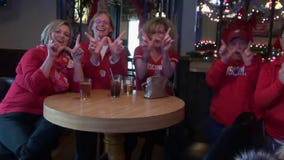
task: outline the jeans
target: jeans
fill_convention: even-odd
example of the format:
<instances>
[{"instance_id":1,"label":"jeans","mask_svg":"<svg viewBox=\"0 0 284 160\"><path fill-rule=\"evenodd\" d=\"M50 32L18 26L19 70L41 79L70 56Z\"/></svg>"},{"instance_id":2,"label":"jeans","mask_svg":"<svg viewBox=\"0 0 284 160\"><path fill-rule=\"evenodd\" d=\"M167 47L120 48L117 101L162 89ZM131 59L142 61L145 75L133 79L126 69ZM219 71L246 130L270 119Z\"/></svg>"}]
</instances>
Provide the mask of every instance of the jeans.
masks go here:
<instances>
[{"instance_id":1,"label":"jeans","mask_svg":"<svg viewBox=\"0 0 284 160\"><path fill-rule=\"evenodd\" d=\"M209 143L211 144L215 143L216 139L218 139L218 138L222 133L226 127L226 126L220 123L215 120L210 116L208 118L208 131Z\"/></svg>"},{"instance_id":2,"label":"jeans","mask_svg":"<svg viewBox=\"0 0 284 160\"><path fill-rule=\"evenodd\" d=\"M53 148L57 145L58 139L58 127L49 122L41 115L37 115L29 113L17 112L13 112L1 115L0 116L0 128L1 132L0 137L0 141L1 145L5 147L9 151L15 155L18 159L23 160L32 160L36 159L41 160L47 160L51 159L50 153Z\"/></svg>"}]
</instances>

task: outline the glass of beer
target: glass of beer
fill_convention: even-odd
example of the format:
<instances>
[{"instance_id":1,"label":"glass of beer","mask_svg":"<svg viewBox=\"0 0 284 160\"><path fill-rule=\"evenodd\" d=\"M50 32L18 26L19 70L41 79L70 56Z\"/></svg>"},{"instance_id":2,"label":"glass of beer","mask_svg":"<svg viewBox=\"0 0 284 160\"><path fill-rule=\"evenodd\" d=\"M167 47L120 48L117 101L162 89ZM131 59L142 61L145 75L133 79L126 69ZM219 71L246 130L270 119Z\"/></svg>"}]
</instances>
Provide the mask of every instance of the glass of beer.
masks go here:
<instances>
[{"instance_id":1,"label":"glass of beer","mask_svg":"<svg viewBox=\"0 0 284 160\"><path fill-rule=\"evenodd\" d=\"M110 90L112 98L113 97L119 97L120 93L121 85L121 75L114 75L111 80Z\"/></svg>"},{"instance_id":2,"label":"glass of beer","mask_svg":"<svg viewBox=\"0 0 284 160\"><path fill-rule=\"evenodd\" d=\"M83 101L85 101L89 99L91 95L92 83L91 79L88 78L84 79L84 80L80 82L80 99Z\"/></svg>"},{"instance_id":3,"label":"glass of beer","mask_svg":"<svg viewBox=\"0 0 284 160\"><path fill-rule=\"evenodd\" d=\"M126 94L127 95L132 95L133 89L133 81L132 77L125 77L124 82L124 91Z\"/></svg>"}]
</instances>

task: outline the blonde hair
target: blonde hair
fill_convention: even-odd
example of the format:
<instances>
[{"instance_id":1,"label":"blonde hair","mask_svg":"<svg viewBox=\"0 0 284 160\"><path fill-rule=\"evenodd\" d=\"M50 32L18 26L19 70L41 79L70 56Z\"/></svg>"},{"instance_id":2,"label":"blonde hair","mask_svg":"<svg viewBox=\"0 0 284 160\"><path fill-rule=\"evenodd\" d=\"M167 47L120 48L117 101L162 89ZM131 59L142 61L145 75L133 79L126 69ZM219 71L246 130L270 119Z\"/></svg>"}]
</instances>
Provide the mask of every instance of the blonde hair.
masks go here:
<instances>
[{"instance_id":1,"label":"blonde hair","mask_svg":"<svg viewBox=\"0 0 284 160\"><path fill-rule=\"evenodd\" d=\"M93 37L94 35L94 31L93 33L92 27L96 19L99 15L104 14L109 18L110 25L112 29L112 30L109 34L108 36L111 37L112 34L114 29L114 26L111 15L110 14L107 10L100 10L96 12L96 13L91 19L89 23L88 28L89 34L90 32Z\"/></svg>"},{"instance_id":2,"label":"blonde hair","mask_svg":"<svg viewBox=\"0 0 284 160\"><path fill-rule=\"evenodd\" d=\"M157 26L162 25L165 27L165 31L166 31L170 28L171 28L170 35L170 36L176 43L177 39L177 35L176 28L170 20L166 18L162 17L155 17L151 19L150 19L147 21L145 23L142 27L143 30L149 37L155 33L156 29Z\"/></svg>"},{"instance_id":3,"label":"blonde hair","mask_svg":"<svg viewBox=\"0 0 284 160\"><path fill-rule=\"evenodd\" d=\"M67 21L65 20L57 19L52 21L44 28L44 29L41 34L41 38L40 40L41 44L47 44L48 42L51 38L51 34L57 27L61 25L65 25L69 27L70 31L70 36L69 45L73 36L72 29L72 28L71 24Z\"/></svg>"}]
</instances>

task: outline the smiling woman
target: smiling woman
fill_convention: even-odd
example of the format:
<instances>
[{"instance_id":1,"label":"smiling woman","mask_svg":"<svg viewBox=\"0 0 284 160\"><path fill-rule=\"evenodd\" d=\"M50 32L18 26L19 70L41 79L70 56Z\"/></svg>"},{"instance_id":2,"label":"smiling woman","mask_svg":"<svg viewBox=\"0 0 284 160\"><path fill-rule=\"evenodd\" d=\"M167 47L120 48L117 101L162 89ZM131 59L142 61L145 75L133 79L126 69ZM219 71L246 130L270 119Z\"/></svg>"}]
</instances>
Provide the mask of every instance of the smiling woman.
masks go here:
<instances>
[{"instance_id":1,"label":"smiling woman","mask_svg":"<svg viewBox=\"0 0 284 160\"><path fill-rule=\"evenodd\" d=\"M14 157L21 159L42 159L43 157L47 159L51 156L51 149L56 146L58 135L58 127L45 120L42 115L43 111L42 104L44 98L55 93L64 92L70 89L76 91L76 83L74 80L77 74L74 71L77 66L80 57L75 55L78 48L75 47L72 49L68 47L72 29L67 21L57 19L47 24L42 33L41 41L42 43L26 51L18 64L16 70L16 77L4 98L0 104L0 128L1 132L0 137L0 145L5 151L10 153ZM0 148L0 159L7 159L2 157L2 151ZM66 52L67 49L73 57L73 60ZM34 141L41 142L34 144Z\"/></svg>"}]
</instances>

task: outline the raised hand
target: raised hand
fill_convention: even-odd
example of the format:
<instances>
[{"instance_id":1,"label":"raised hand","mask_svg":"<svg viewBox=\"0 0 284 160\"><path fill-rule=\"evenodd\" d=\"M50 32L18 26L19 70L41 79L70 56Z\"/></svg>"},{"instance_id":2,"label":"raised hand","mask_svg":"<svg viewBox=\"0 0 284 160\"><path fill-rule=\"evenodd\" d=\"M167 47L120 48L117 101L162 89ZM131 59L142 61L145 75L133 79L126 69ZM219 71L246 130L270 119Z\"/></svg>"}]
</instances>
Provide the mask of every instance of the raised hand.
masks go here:
<instances>
[{"instance_id":1,"label":"raised hand","mask_svg":"<svg viewBox=\"0 0 284 160\"><path fill-rule=\"evenodd\" d=\"M149 51L153 48L154 44L154 39L151 40L146 33L142 30L141 29L142 33L142 37L141 46L142 46L146 49L145 50Z\"/></svg>"},{"instance_id":2,"label":"raised hand","mask_svg":"<svg viewBox=\"0 0 284 160\"><path fill-rule=\"evenodd\" d=\"M230 61L229 60L231 57L233 53L232 51L228 50L227 45L222 39L221 41L221 46L219 50L219 55L222 62L226 64Z\"/></svg>"},{"instance_id":3,"label":"raised hand","mask_svg":"<svg viewBox=\"0 0 284 160\"><path fill-rule=\"evenodd\" d=\"M116 54L116 55L120 53L121 53L124 48L123 44L122 43L122 38L125 34L126 32L124 31L121 33L120 34L113 42L109 37L107 38L108 44L112 54Z\"/></svg>"},{"instance_id":4,"label":"raised hand","mask_svg":"<svg viewBox=\"0 0 284 160\"><path fill-rule=\"evenodd\" d=\"M161 49L165 52L167 52L170 48L172 45L174 41L171 37L170 34L171 28L168 28L167 32L166 32L161 44Z\"/></svg>"},{"instance_id":5,"label":"raised hand","mask_svg":"<svg viewBox=\"0 0 284 160\"><path fill-rule=\"evenodd\" d=\"M51 39L50 41L49 39L47 46L48 52L48 56L53 57L55 57L59 55L60 53L61 52L62 52L65 47L66 46L63 46L59 43Z\"/></svg>"},{"instance_id":6,"label":"raised hand","mask_svg":"<svg viewBox=\"0 0 284 160\"><path fill-rule=\"evenodd\" d=\"M86 31L85 34L89 40L90 42L88 48L91 53L97 55L99 54L103 46L103 45L107 44L107 41L108 37L104 37L100 40L97 40L88 33Z\"/></svg>"},{"instance_id":7,"label":"raised hand","mask_svg":"<svg viewBox=\"0 0 284 160\"><path fill-rule=\"evenodd\" d=\"M79 62L80 64L80 60L84 52L83 51L80 46L80 35L78 35L76 39L76 42L74 48L72 49L69 47L65 47L65 51L66 50L70 53L72 57L74 62Z\"/></svg>"},{"instance_id":8,"label":"raised hand","mask_svg":"<svg viewBox=\"0 0 284 160\"><path fill-rule=\"evenodd\" d=\"M254 55L253 51L252 53L250 49L251 43L252 42L250 42L247 47L244 51L245 52L241 53L242 58L244 63L246 66L251 65L253 56L254 56Z\"/></svg>"}]
</instances>

